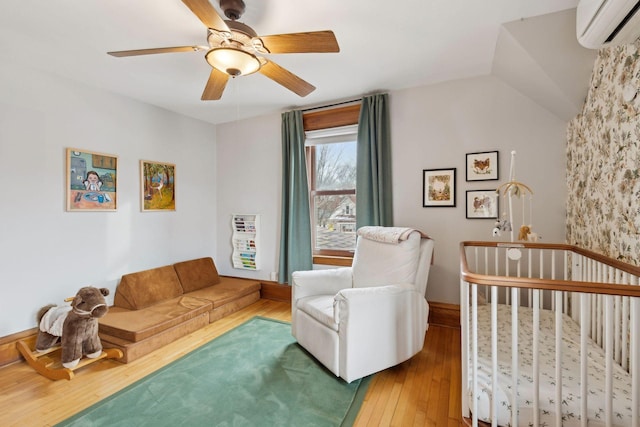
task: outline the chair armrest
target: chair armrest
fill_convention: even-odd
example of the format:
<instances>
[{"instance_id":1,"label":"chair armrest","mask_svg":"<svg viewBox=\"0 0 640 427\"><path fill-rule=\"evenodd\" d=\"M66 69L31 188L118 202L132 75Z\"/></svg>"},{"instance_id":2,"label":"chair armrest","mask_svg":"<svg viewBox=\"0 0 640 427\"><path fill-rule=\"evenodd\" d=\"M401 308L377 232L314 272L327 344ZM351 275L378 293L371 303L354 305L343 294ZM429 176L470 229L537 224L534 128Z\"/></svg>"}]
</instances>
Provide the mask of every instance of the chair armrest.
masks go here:
<instances>
[{"instance_id":1,"label":"chair armrest","mask_svg":"<svg viewBox=\"0 0 640 427\"><path fill-rule=\"evenodd\" d=\"M396 284L383 286L343 289L336 294L334 301L334 317L341 327L352 329L357 332L358 328L364 327L368 328L372 325L379 322L383 324L393 322L398 318L402 317L415 320L424 325L426 332L427 318L427 301L419 292L414 284Z\"/></svg>"},{"instance_id":2,"label":"chair armrest","mask_svg":"<svg viewBox=\"0 0 640 427\"><path fill-rule=\"evenodd\" d=\"M370 322L369 310L392 309L410 309L414 306L419 307L426 301L413 284L395 284L383 286L342 289L338 292L335 298L337 310L345 312L336 313L337 318L341 320L348 317L352 320L355 315L364 314ZM411 308L405 305L410 302ZM413 304L416 300L419 304Z\"/></svg>"},{"instance_id":3,"label":"chair armrest","mask_svg":"<svg viewBox=\"0 0 640 427\"><path fill-rule=\"evenodd\" d=\"M403 362L421 350L423 346L427 327L427 302L413 284L400 284L375 287L346 289L339 291L334 300L334 315L338 321L338 328L340 352L340 376L348 381L390 366Z\"/></svg>"},{"instance_id":4,"label":"chair armrest","mask_svg":"<svg viewBox=\"0 0 640 427\"><path fill-rule=\"evenodd\" d=\"M333 269L298 271L292 273L292 303L294 306L296 300L304 297L316 295L334 295L343 289L352 287L352 267L342 267Z\"/></svg>"}]
</instances>

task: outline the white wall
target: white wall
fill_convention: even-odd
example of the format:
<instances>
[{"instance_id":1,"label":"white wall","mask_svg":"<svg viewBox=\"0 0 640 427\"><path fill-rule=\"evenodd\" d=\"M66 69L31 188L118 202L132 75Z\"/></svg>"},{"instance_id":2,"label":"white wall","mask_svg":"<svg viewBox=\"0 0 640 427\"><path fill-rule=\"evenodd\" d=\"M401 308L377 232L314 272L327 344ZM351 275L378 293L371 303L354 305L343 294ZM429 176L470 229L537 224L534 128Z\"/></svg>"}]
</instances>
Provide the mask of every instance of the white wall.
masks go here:
<instances>
[{"instance_id":1,"label":"white wall","mask_svg":"<svg viewBox=\"0 0 640 427\"><path fill-rule=\"evenodd\" d=\"M0 72L0 166L4 178L0 208L0 265L3 274L0 284L0 337L35 326L35 314L41 305L59 303L85 285L104 286L114 290L121 275L200 256L213 256L221 274L266 279L277 270L280 232L281 156L280 113L244 121L214 126L18 65L1 65ZM495 188L498 182L464 183L465 156L466 152L500 150L500 183L508 177L508 151L518 150L517 178L530 184L535 192L534 227L546 241L564 241L565 162L565 123L511 88L490 77L483 77L390 93L395 223L420 228L436 238L436 252L427 295L429 300L458 304L458 243L466 239L490 239L491 220L465 220L464 190ZM65 212L65 147L71 147L118 155L118 212ZM139 163L141 159L176 163L177 212L139 212ZM254 272L231 268L231 213L260 213L261 217L262 270ZM422 169L458 167L457 208L422 208Z\"/></svg>"},{"instance_id":2,"label":"white wall","mask_svg":"<svg viewBox=\"0 0 640 427\"><path fill-rule=\"evenodd\" d=\"M533 229L547 242L564 242L565 202L566 123L497 79L487 76L395 92L390 97L394 192L394 220L396 224L417 227L435 238L435 262L431 270L427 293L427 300L459 304L459 242L466 240L493 240L491 232L495 220L466 219L466 191L494 189L509 179L510 151L516 150L516 179L529 185L533 191ZM457 206L453 208L422 208L422 169L457 167ZM499 151L499 181L465 181L466 152ZM521 218L514 218L515 233L522 223ZM509 236L504 233L500 240L509 240Z\"/></svg>"},{"instance_id":3,"label":"white wall","mask_svg":"<svg viewBox=\"0 0 640 427\"><path fill-rule=\"evenodd\" d=\"M217 210L217 253L216 264L220 274L266 280L271 280L270 274L278 270L280 232L281 174L281 114L274 114L247 120L217 125L217 172L216 181L218 185ZM231 226L231 214L260 214L261 222L260 239L258 248L260 269L256 271L234 269L232 265Z\"/></svg>"},{"instance_id":4,"label":"white wall","mask_svg":"<svg viewBox=\"0 0 640 427\"><path fill-rule=\"evenodd\" d=\"M394 194L394 215L396 225L417 227L433 236L436 240L435 263L431 271L427 296L429 300L457 304L459 299L459 243L464 240L492 239L493 220L467 220L465 214L465 191L491 189L508 180L510 150L518 151L517 178L529 184L534 190L534 230L543 236L544 241L564 241L565 187L565 122L495 78L482 77L389 93L390 99ZM217 264L223 274L269 279L269 272L276 271L280 225L281 162L280 115L272 115L249 121L218 126L218 254ZM231 269L230 216L232 212L247 213L262 213L263 270L252 273ZM457 208L422 208L422 169L457 167ZM465 153L495 150L500 152L500 181L465 183Z\"/></svg>"},{"instance_id":5,"label":"white wall","mask_svg":"<svg viewBox=\"0 0 640 427\"><path fill-rule=\"evenodd\" d=\"M110 303L119 278L124 274L201 256L216 256L216 173L215 126L181 116L122 97L79 85L58 77L16 65L0 65L0 168L3 177L0 207L0 337L34 327L36 310L47 303L59 303L85 285L111 288ZM65 212L65 150L68 146L118 156L118 208L116 212ZM140 212L140 159L176 163L176 212Z\"/></svg>"}]
</instances>

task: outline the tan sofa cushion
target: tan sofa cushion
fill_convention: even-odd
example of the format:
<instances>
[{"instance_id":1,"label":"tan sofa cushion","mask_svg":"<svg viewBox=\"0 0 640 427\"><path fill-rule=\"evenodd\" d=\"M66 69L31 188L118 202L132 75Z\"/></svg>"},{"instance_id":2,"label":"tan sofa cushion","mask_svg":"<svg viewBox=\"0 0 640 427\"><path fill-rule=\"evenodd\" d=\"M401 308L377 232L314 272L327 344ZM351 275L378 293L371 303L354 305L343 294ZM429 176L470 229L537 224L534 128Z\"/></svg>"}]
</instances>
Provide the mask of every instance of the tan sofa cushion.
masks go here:
<instances>
[{"instance_id":1,"label":"tan sofa cushion","mask_svg":"<svg viewBox=\"0 0 640 427\"><path fill-rule=\"evenodd\" d=\"M119 348L123 353L123 357L118 360L124 363L129 363L180 338L201 328L209 324L209 314L205 313L196 317L141 341L133 342L119 338L100 332L100 337L104 348Z\"/></svg>"},{"instance_id":2,"label":"tan sofa cushion","mask_svg":"<svg viewBox=\"0 0 640 427\"><path fill-rule=\"evenodd\" d=\"M214 285L220 283L220 278L212 258L208 257L181 262L174 264L174 268L185 293L193 291Z\"/></svg>"},{"instance_id":3,"label":"tan sofa cushion","mask_svg":"<svg viewBox=\"0 0 640 427\"><path fill-rule=\"evenodd\" d=\"M260 293L261 292L257 291L245 296L244 296L224 305L210 311L209 312L209 322L212 323L217 321L228 315L236 312L260 300Z\"/></svg>"},{"instance_id":4,"label":"tan sofa cushion","mask_svg":"<svg viewBox=\"0 0 640 427\"><path fill-rule=\"evenodd\" d=\"M114 298L114 306L132 310L136 310L148 307L159 302L175 298L183 294L183 289L173 266L169 265L139 272L123 275L121 280L116 290Z\"/></svg>"},{"instance_id":5,"label":"tan sofa cushion","mask_svg":"<svg viewBox=\"0 0 640 427\"><path fill-rule=\"evenodd\" d=\"M189 292L189 296L203 299L211 301L214 309L257 291L259 292L261 287L260 282L251 280L227 277L223 277L217 285Z\"/></svg>"},{"instance_id":6,"label":"tan sofa cushion","mask_svg":"<svg viewBox=\"0 0 640 427\"><path fill-rule=\"evenodd\" d=\"M136 342L144 340L196 317L212 309L212 302L189 296L179 296L139 310L130 310L119 307L111 307L108 313L103 317L99 319L99 332L129 341Z\"/></svg>"}]
</instances>

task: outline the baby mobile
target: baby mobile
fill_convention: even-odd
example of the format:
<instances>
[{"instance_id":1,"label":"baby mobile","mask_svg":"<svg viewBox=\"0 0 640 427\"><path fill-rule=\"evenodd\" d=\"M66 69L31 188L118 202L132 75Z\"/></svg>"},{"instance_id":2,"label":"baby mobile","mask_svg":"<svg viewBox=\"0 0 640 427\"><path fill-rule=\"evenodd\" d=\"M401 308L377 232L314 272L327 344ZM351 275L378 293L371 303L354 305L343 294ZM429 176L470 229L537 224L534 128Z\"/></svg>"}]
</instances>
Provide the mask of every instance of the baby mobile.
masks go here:
<instances>
[{"instance_id":1,"label":"baby mobile","mask_svg":"<svg viewBox=\"0 0 640 427\"><path fill-rule=\"evenodd\" d=\"M503 211L501 217L497 220L493 229L493 237L500 236L502 232L510 232L511 242L514 242L513 217L514 213L513 198L521 199L522 205L522 224L519 229L518 240L524 241L535 242L540 238L533 230L532 207L533 192L529 186L515 179L515 163L516 151L511 151L510 178L509 182L503 184L497 188L498 197L502 197L502 205L505 209L508 208L508 213ZM528 211L528 221L526 221L526 214ZM528 199L528 210L526 205Z\"/></svg>"}]
</instances>

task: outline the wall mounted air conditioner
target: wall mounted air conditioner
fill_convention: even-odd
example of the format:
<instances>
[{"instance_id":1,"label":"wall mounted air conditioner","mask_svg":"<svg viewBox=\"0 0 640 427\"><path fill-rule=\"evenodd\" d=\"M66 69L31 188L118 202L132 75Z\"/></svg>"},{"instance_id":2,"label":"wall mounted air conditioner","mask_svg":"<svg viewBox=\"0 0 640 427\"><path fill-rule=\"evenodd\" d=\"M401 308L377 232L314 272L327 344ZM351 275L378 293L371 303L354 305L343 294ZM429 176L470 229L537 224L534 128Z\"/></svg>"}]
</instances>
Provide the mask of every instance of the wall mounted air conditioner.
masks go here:
<instances>
[{"instance_id":1,"label":"wall mounted air conditioner","mask_svg":"<svg viewBox=\"0 0 640 427\"><path fill-rule=\"evenodd\" d=\"M576 26L577 37L580 44L587 48L596 49L607 46L633 43L640 35L640 0L580 0L577 7Z\"/></svg>"}]
</instances>

